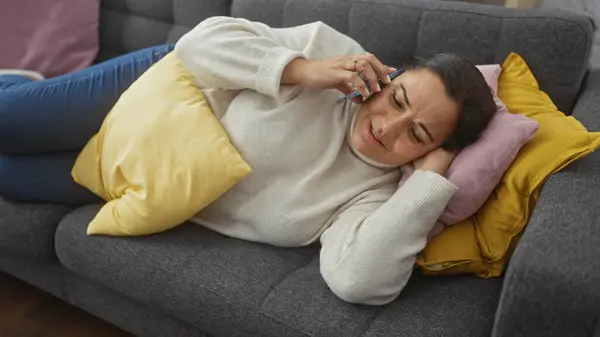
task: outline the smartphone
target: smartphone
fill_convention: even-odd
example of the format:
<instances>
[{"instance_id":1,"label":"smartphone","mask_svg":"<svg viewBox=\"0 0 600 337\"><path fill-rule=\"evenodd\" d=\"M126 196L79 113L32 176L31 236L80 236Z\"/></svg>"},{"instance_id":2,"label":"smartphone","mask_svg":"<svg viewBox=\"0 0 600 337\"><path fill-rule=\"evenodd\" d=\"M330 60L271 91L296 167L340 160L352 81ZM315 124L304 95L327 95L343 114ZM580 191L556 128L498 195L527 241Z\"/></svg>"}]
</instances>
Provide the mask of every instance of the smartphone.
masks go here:
<instances>
[{"instance_id":1,"label":"smartphone","mask_svg":"<svg viewBox=\"0 0 600 337\"><path fill-rule=\"evenodd\" d=\"M356 97L360 96L360 93L357 89L353 92L345 96L336 102L339 104ZM394 72L390 74L389 75L390 79L392 80L397 77L403 73L404 73L404 69L399 69ZM380 79L378 84L382 85L382 83Z\"/></svg>"}]
</instances>

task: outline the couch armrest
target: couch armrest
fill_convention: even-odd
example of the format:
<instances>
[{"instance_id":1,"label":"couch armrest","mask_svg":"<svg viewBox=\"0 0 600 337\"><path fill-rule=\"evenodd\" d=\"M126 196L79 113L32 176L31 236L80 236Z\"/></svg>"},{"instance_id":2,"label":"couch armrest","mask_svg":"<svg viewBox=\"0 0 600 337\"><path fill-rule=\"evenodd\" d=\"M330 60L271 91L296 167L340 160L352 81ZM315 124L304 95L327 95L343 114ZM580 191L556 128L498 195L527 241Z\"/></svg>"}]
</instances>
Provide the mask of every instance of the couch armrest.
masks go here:
<instances>
[{"instance_id":1,"label":"couch armrest","mask_svg":"<svg viewBox=\"0 0 600 337\"><path fill-rule=\"evenodd\" d=\"M595 151L551 177L545 184L538 202L527 228L515 251L506 274L493 332L493 337L545 337L592 336L597 328L597 318L600 311L600 151ZM600 70L588 73L583 91L572 115L583 123L590 131L600 131Z\"/></svg>"}]
</instances>

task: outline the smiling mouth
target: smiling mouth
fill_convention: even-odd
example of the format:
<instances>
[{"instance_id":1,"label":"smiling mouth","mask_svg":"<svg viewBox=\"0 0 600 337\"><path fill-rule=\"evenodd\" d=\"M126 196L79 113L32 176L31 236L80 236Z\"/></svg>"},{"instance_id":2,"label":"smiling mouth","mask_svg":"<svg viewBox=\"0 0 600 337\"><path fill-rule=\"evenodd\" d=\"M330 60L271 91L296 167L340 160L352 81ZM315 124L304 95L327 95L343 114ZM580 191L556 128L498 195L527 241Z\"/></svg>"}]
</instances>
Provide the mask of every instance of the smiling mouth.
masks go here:
<instances>
[{"instance_id":1,"label":"smiling mouth","mask_svg":"<svg viewBox=\"0 0 600 337\"><path fill-rule=\"evenodd\" d=\"M383 147L385 148L384 144L380 141L376 135L375 129L374 128L372 124L370 123L368 131L369 137L372 142L378 144Z\"/></svg>"}]
</instances>

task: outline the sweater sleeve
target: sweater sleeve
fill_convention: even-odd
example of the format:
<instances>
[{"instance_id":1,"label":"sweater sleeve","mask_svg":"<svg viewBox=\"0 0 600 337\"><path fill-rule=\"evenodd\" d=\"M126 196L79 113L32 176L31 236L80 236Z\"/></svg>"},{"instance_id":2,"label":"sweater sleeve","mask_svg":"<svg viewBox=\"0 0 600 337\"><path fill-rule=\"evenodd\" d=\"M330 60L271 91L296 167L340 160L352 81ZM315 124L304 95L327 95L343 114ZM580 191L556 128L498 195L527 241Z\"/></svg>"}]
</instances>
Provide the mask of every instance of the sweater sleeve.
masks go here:
<instances>
[{"instance_id":1,"label":"sweater sleeve","mask_svg":"<svg viewBox=\"0 0 600 337\"><path fill-rule=\"evenodd\" d=\"M426 245L427 236L456 190L455 186L443 177L433 172L417 170L403 186L395 191L374 190L368 193L338 213L330 227L321 236L322 249L320 253L321 273L331 290L339 297L347 302L375 305L382 305L393 301L400 293L406 284L411 274L416 256Z\"/></svg>"},{"instance_id":2,"label":"sweater sleeve","mask_svg":"<svg viewBox=\"0 0 600 337\"><path fill-rule=\"evenodd\" d=\"M278 97L282 73L287 64L296 58L322 58L354 52L362 52L362 48L353 40L321 22L317 22L290 28L272 28L262 23L239 18L225 17L212 17L203 21L179 40L174 49L184 65L194 76L200 88L205 89L209 88L234 90L251 89L274 98Z\"/></svg>"}]
</instances>

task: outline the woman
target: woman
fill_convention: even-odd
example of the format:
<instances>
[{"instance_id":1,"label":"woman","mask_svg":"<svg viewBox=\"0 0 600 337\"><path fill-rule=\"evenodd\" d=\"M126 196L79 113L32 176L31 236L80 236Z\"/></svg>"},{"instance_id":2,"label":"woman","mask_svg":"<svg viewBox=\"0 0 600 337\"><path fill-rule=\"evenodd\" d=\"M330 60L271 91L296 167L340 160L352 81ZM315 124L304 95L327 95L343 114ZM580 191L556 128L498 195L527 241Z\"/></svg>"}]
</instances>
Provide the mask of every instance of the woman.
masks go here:
<instances>
[{"instance_id":1,"label":"woman","mask_svg":"<svg viewBox=\"0 0 600 337\"><path fill-rule=\"evenodd\" d=\"M232 237L288 247L307 245L317 240L321 241L320 266L322 275L333 292L346 301L375 305L388 303L398 296L410 276L416 255L425 245L427 235L457 188L443 177L458 150L476 140L496 110L492 95L483 77L473 65L456 56L442 55L416 60L405 66L406 72L392 81L386 76L396 70L382 64L375 56L365 52L358 43L320 22L292 28L274 29L260 23L228 17L213 17L201 23L178 42L174 50L203 90L213 110L242 156L253 168L253 173L191 220ZM170 50L167 46L135 53L74 74L47 81L8 86L0 100L0 152L4 154L0 171L0 194L19 200L69 203L95 200L90 194L72 183L69 173L77 152L100 126L103 118L122 91L153 62ZM413 162L417 170L401 188L397 189L399 166ZM336 103L341 95L360 90L361 98L342 104Z\"/></svg>"}]
</instances>

